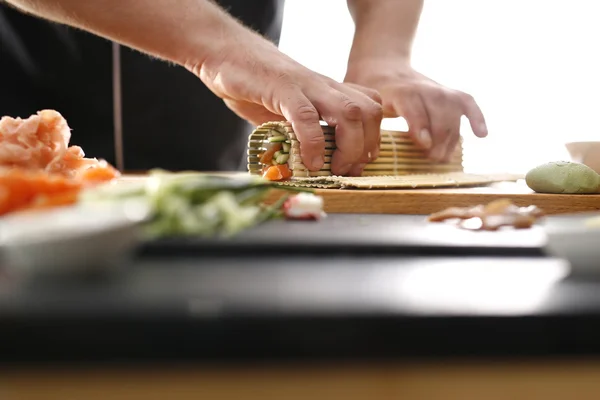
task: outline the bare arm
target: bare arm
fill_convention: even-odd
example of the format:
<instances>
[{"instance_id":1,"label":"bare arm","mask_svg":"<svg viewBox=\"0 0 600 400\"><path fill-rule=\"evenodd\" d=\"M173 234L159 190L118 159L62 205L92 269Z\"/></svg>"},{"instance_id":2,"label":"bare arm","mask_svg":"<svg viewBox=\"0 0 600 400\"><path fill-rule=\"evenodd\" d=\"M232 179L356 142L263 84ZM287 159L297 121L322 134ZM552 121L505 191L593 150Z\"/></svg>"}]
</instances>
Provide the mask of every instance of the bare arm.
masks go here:
<instances>
[{"instance_id":1,"label":"bare arm","mask_svg":"<svg viewBox=\"0 0 600 400\"><path fill-rule=\"evenodd\" d=\"M43 18L82 29L185 67L196 75L239 116L257 125L265 122L284 119L290 121L299 140L304 164L313 171L324 167L325 142L319 118L336 127L340 140L331 160L331 172L340 175L360 173L364 165L379 148L378 137L382 114L379 94L372 90L339 83L306 68L280 52L276 46L241 24L210 0L5 0L21 10Z\"/></svg>"},{"instance_id":2,"label":"bare arm","mask_svg":"<svg viewBox=\"0 0 600 400\"><path fill-rule=\"evenodd\" d=\"M347 0L348 6L355 23L355 34L349 59L345 82L356 83L379 91L382 97L385 117L402 116L407 120L410 132L417 143L429 151L429 158L438 161L449 161L459 141L461 118L465 114L470 121L473 132L480 137L488 135L484 117L479 107L470 95L441 85L414 70L411 64L412 47L423 8L424 0Z\"/></svg>"},{"instance_id":3,"label":"bare arm","mask_svg":"<svg viewBox=\"0 0 600 400\"><path fill-rule=\"evenodd\" d=\"M355 23L356 29L350 58L350 62L357 62L361 59L394 56L405 61L410 62L411 49L423 7L424 0L347 0L348 7Z\"/></svg>"},{"instance_id":4,"label":"bare arm","mask_svg":"<svg viewBox=\"0 0 600 400\"><path fill-rule=\"evenodd\" d=\"M163 0L157 1L135 0L5 0L10 4L23 11L39 17L85 30L144 52L156 57L182 65L199 65L212 53L217 52L223 45L226 36L239 34L244 28L230 16L209 0Z\"/></svg>"}]
</instances>

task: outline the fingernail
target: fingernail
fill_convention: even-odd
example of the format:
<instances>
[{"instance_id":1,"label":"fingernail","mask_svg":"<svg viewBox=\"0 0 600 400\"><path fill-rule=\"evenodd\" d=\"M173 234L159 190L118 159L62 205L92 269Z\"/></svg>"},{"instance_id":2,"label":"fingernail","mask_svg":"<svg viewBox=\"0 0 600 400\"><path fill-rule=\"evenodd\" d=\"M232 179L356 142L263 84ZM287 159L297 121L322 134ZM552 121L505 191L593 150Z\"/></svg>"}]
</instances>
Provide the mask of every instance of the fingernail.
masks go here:
<instances>
[{"instance_id":1,"label":"fingernail","mask_svg":"<svg viewBox=\"0 0 600 400\"><path fill-rule=\"evenodd\" d=\"M480 125L480 126L481 137L485 137L489 134L488 133L487 125L484 123Z\"/></svg>"},{"instance_id":2,"label":"fingernail","mask_svg":"<svg viewBox=\"0 0 600 400\"><path fill-rule=\"evenodd\" d=\"M422 146L428 149L431 147L432 143L431 135L427 129L423 129L419 132L418 136L418 140Z\"/></svg>"},{"instance_id":3,"label":"fingernail","mask_svg":"<svg viewBox=\"0 0 600 400\"><path fill-rule=\"evenodd\" d=\"M314 157L313 157L311 165L316 169L320 169L322 168L324 164L324 160L322 156L316 156Z\"/></svg>"}]
</instances>

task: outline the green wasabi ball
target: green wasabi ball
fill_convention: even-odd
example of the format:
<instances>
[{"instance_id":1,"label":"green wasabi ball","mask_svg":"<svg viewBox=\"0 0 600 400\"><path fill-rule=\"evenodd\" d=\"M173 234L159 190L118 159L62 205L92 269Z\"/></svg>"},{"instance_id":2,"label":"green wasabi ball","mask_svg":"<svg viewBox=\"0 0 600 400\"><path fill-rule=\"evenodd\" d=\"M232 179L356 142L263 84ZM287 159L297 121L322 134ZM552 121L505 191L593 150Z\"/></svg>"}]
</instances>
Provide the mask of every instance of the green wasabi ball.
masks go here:
<instances>
[{"instance_id":1,"label":"green wasabi ball","mask_svg":"<svg viewBox=\"0 0 600 400\"><path fill-rule=\"evenodd\" d=\"M578 163L562 161L563 162L552 162L541 165L529 171L526 176L526 182L529 188L538 193L567 194L585 194L598 193L600 186L600 175L586 165Z\"/></svg>"}]
</instances>

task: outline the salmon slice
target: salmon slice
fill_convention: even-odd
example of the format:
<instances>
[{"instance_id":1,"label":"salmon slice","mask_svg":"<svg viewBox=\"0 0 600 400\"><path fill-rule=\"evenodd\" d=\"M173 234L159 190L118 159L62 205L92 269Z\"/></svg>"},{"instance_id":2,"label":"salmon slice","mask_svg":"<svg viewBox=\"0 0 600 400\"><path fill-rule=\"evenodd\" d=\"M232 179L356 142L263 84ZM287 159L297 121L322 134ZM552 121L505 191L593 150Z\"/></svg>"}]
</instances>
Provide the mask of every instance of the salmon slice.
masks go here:
<instances>
[{"instance_id":1,"label":"salmon slice","mask_svg":"<svg viewBox=\"0 0 600 400\"><path fill-rule=\"evenodd\" d=\"M83 186L82 181L70 179L57 175L52 175L42 171L31 171L20 169L9 169L0 172L0 215L2 215L17 210L26 208L33 204L41 198L52 198L58 196L64 199L65 194L70 194L70 204L74 204L73 193L79 193ZM64 204L65 200L60 200L60 204Z\"/></svg>"}]
</instances>

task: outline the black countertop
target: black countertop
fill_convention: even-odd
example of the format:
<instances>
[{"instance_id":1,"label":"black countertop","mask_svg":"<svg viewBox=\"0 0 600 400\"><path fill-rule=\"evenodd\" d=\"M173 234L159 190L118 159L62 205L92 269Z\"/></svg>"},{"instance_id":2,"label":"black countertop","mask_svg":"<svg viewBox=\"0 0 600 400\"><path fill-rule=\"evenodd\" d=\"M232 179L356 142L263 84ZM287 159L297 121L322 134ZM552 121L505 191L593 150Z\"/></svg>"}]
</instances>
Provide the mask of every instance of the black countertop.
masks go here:
<instances>
[{"instance_id":1,"label":"black countertop","mask_svg":"<svg viewBox=\"0 0 600 400\"><path fill-rule=\"evenodd\" d=\"M568 263L538 255L510 255L492 251L490 255L419 250L413 246L408 254L335 252L313 256L309 251L286 255L281 253L245 256L233 249L228 253L204 255L143 255L116 276L86 281L34 281L18 284L7 278L0 284L0 362L6 364L25 362L149 362L184 361L205 362L289 360L394 359L461 357L510 357L591 356L600 352L600 282L570 278Z\"/></svg>"}]
</instances>

